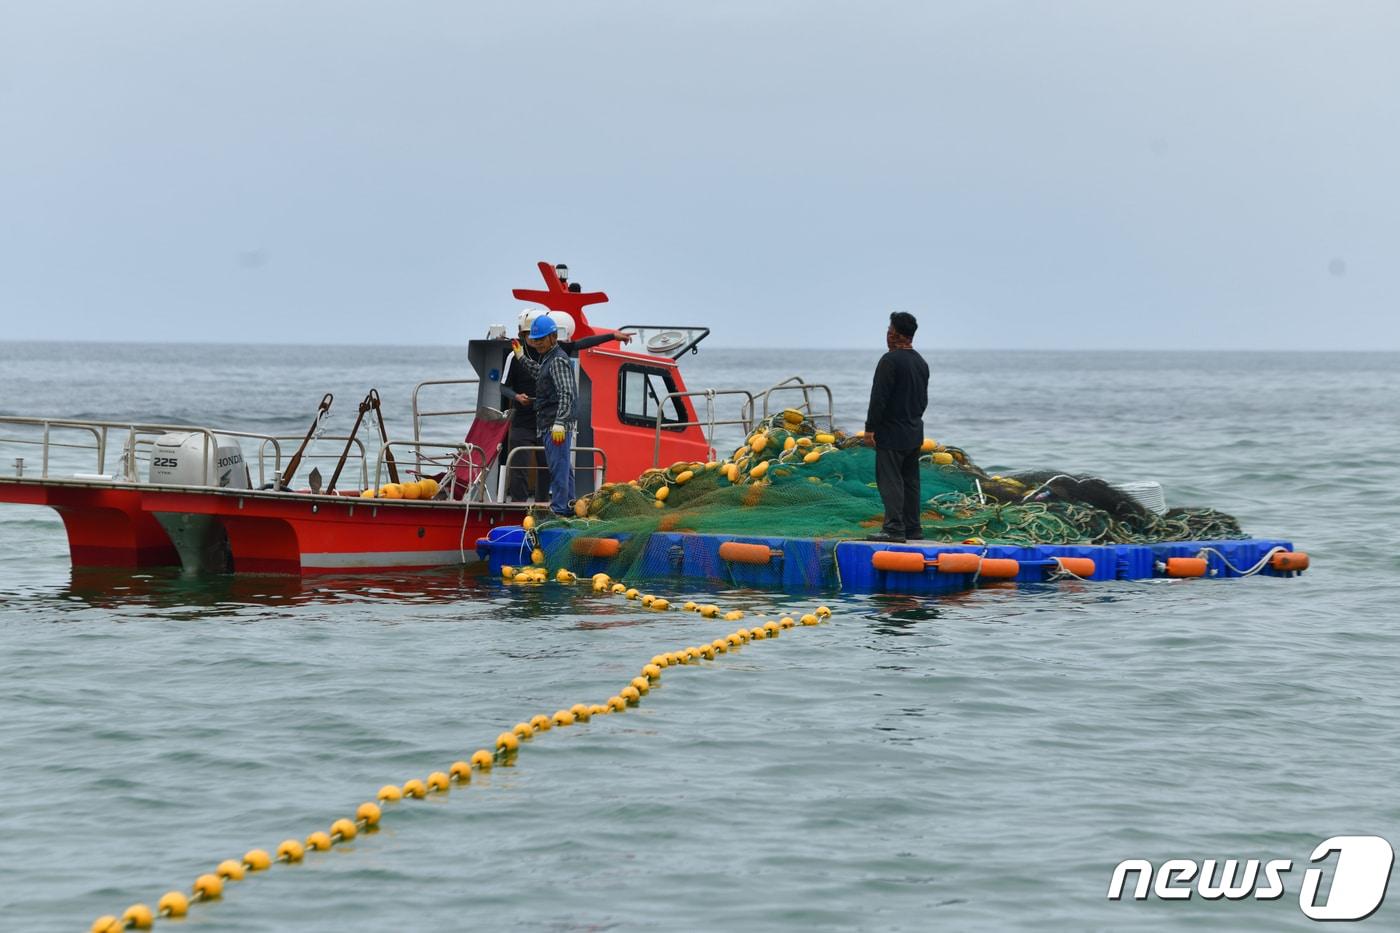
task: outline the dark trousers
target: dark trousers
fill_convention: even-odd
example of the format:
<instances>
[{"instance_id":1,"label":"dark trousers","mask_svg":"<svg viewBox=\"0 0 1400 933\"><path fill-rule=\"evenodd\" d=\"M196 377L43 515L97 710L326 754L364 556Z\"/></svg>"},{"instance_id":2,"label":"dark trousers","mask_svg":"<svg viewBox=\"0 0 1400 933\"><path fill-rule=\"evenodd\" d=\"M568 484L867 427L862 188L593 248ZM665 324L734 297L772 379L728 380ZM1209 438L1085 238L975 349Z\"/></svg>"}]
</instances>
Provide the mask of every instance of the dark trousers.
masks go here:
<instances>
[{"instance_id":1,"label":"dark trousers","mask_svg":"<svg viewBox=\"0 0 1400 933\"><path fill-rule=\"evenodd\" d=\"M513 460L508 479L507 495L510 500L521 501L533 498L541 502L546 496L547 484L545 480L544 457L541 451L528 451L520 454ZM509 434L508 449L536 446L540 443L533 426L521 427L512 424Z\"/></svg>"},{"instance_id":2,"label":"dark trousers","mask_svg":"<svg viewBox=\"0 0 1400 933\"><path fill-rule=\"evenodd\" d=\"M919 463L920 449L896 450L876 448L876 477L878 489L885 508L883 532L888 535L915 538L922 538Z\"/></svg>"}]
</instances>

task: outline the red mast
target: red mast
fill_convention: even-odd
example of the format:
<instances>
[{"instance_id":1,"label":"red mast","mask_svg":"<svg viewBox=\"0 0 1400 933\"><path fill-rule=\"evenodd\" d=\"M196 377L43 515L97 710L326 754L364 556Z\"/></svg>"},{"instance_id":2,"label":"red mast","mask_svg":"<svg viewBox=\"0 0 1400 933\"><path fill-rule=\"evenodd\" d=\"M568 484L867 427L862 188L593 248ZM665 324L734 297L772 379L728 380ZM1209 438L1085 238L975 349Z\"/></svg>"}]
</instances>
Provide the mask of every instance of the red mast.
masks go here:
<instances>
[{"instance_id":1,"label":"red mast","mask_svg":"<svg viewBox=\"0 0 1400 933\"><path fill-rule=\"evenodd\" d=\"M575 337L586 337L597 333L583 312L583 308L588 305L608 302L608 296L602 292L571 292L567 288L552 265L542 261L537 264L546 285L546 290L514 289L512 293L516 299L536 303L550 310L565 312L573 318L575 325Z\"/></svg>"}]
</instances>

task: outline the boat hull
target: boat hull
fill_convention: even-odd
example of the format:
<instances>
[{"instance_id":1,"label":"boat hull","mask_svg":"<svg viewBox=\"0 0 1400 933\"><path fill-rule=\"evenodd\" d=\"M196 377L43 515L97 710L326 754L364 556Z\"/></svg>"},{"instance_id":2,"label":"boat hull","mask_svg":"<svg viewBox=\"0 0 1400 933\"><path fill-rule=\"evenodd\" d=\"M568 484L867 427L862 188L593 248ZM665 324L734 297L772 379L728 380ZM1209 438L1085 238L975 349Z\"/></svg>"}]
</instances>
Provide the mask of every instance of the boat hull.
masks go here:
<instances>
[{"instance_id":1,"label":"boat hull","mask_svg":"<svg viewBox=\"0 0 1400 933\"><path fill-rule=\"evenodd\" d=\"M417 569L477 563L475 542L497 525L520 523L526 506L413 500L368 500L355 497L302 493L20 479L0 481L0 501L53 507L65 522L73 566L135 568L183 564L188 571L299 575ZM178 550L166 527L189 531Z\"/></svg>"},{"instance_id":2,"label":"boat hull","mask_svg":"<svg viewBox=\"0 0 1400 933\"><path fill-rule=\"evenodd\" d=\"M0 481L0 501L53 507L63 521L74 566L136 569L180 564L179 555L156 518L141 508L141 491L129 487L6 479Z\"/></svg>"}]
</instances>

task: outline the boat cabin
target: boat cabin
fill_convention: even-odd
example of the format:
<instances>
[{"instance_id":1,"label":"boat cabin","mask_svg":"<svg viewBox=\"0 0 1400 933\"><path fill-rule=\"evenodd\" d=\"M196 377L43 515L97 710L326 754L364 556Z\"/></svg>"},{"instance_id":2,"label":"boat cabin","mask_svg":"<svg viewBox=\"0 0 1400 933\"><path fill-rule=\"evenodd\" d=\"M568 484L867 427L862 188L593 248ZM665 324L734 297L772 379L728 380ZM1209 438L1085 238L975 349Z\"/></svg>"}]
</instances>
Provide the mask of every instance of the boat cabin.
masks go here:
<instances>
[{"instance_id":1,"label":"boat cabin","mask_svg":"<svg viewBox=\"0 0 1400 933\"><path fill-rule=\"evenodd\" d=\"M598 328L590 322L583 308L608 301L606 293L570 291L558 268L542 261L538 264L546 286L544 290L515 289L514 297L569 316L573 323L572 340L604 333L628 333L634 338L627 344L611 342L579 352L576 363L579 413L575 455L577 493L583 495L595 491L598 475L630 480L653 466L684 460L704 462L715 458L694 404L686 387L678 362L686 353L694 353L710 331L707 327L646 324L627 324L615 329ZM500 385L513 362L510 335L495 327L491 335L468 343L468 359L478 383L478 410L509 410ZM528 448L508 452L500 458L501 471L524 463ZM504 502L504 476L493 476L488 484Z\"/></svg>"}]
</instances>

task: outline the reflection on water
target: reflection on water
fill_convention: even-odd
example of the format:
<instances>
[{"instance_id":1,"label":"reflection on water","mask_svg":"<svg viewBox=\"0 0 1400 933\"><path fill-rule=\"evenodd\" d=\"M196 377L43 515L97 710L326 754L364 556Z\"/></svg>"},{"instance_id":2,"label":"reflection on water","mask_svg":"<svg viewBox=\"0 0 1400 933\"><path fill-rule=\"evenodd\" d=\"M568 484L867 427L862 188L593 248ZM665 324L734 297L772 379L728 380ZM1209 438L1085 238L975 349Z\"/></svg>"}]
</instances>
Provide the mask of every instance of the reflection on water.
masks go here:
<instances>
[{"instance_id":1,"label":"reflection on water","mask_svg":"<svg viewBox=\"0 0 1400 933\"><path fill-rule=\"evenodd\" d=\"M898 636L914 634L918 623L936 620L941 615L936 602L928 597L897 594L871 596L869 603L872 610L866 617L877 623L872 629L876 634ZM960 594L950 594L950 597Z\"/></svg>"},{"instance_id":2,"label":"reflection on water","mask_svg":"<svg viewBox=\"0 0 1400 933\"><path fill-rule=\"evenodd\" d=\"M44 596L80 601L93 608L130 610L140 606L161 609L191 608L214 612L249 605L331 604L364 601L440 604L477 600L496 594L480 573L459 566L426 571L348 575L326 575L308 576L230 574L190 576L175 568L136 570L73 567L68 586Z\"/></svg>"}]
</instances>

